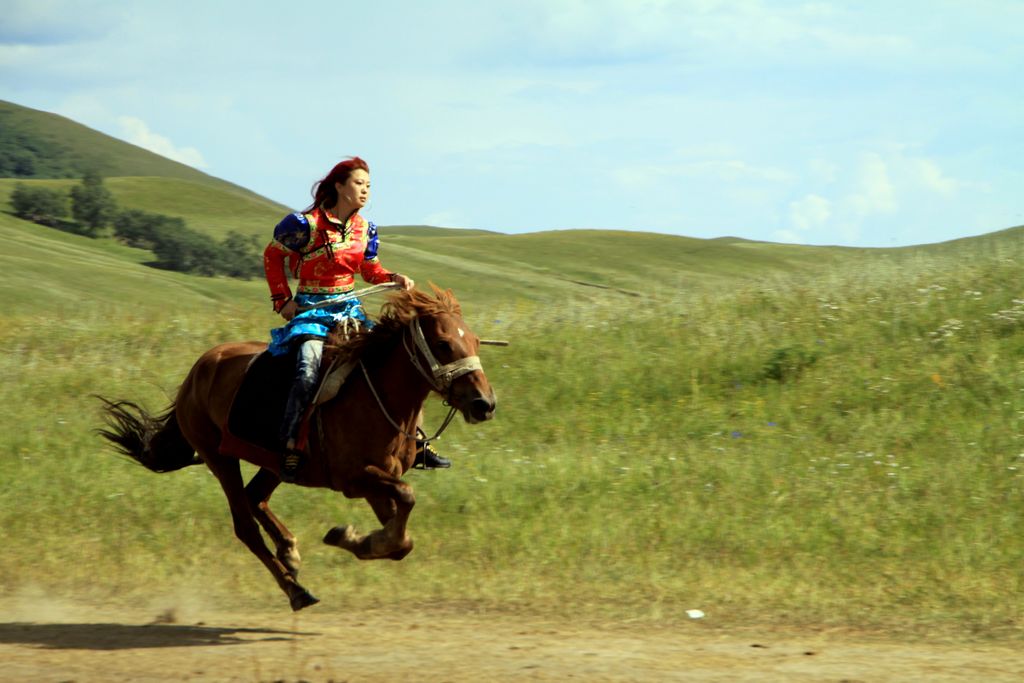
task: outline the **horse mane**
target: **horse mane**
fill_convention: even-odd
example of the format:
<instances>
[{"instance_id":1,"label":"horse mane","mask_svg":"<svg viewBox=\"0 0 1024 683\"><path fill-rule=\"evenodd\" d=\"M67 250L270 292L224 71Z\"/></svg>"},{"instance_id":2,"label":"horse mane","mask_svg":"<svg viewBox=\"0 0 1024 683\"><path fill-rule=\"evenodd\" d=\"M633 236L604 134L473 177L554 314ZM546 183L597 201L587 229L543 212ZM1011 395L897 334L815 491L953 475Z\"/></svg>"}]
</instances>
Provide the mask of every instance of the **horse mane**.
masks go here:
<instances>
[{"instance_id":1,"label":"horse mane","mask_svg":"<svg viewBox=\"0 0 1024 683\"><path fill-rule=\"evenodd\" d=\"M370 329L363 327L354 332L338 327L331 331L324 345L325 365L333 361L338 362L362 361L370 363L379 355L391 349L413 318L441 314L461 315L461 306L450 289L442 290L435 284L430 283L434 296L417 289L403 290L393 295L382 305L380 317Z\"/></svg>"}]
</instances>

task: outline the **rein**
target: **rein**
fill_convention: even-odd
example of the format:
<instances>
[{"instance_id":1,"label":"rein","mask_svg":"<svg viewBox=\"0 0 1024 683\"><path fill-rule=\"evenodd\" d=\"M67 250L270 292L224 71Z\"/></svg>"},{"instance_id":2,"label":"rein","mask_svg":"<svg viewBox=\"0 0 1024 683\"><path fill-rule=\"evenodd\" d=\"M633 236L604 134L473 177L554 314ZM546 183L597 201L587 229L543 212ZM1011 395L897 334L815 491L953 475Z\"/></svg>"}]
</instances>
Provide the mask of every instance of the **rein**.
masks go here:
<instances>
[{"instance_id":1,"label":"rein","mask_svg":"<svg viewBox=\"0 0 1024 683\"><path fill-rule=\"evenodd\" d=\"M394 420L386 409L369 376L364 364L360 360L360 365L365 379L372 394L376 400L379 408L384 416L391 425L395 429L404 436L410 439L417 440L418 435L409 433ZM438 438L446 429L453 419L456 412L456 407L452 406L441 426L433 436L423 439L424 443L428 443Z\"/></svg>"},{"instance_id":2,"label":"rein","mask_svg":"<svg viewBox=\"0 0 1024 683\"><path fill-rule=\"evenodd\" d=\"M403 344L408 354L410 362L425 379L433 390L445 397L445 404L451 406L448 414L434 436L422 438L425 445L438 438L447 428L453 419L457 409L449 403L451 385L458 378L476 370L482 370L482 365L478 356L469 356L444 365L440 364L429 347L419 323L418 317L414 317L409 323L409 330L414 342L415 348L411 348L403 333ZM393 428L407 438L417 440L417 435L409 433L394 420L384 405L370 378L364 363L360 359L359 364L366 382L382 413ZM429 375L417 355L417 350L422 354L430 370Z\"/></svg>"},{"instance_id":3,"label":"rein","mask_svg":"<svg viewBox=\"0 0 1024 683\"><path fill-rule=\"evenodd\" d=\"M300 307L297 312L303 312L316 309L329 307L352 300L357 300L363 297L379 293L385 291L397 288L397 284L389 282L371 286L359 290L353 291L312 304L308 306Z\"/></svg>"}]
</instances>

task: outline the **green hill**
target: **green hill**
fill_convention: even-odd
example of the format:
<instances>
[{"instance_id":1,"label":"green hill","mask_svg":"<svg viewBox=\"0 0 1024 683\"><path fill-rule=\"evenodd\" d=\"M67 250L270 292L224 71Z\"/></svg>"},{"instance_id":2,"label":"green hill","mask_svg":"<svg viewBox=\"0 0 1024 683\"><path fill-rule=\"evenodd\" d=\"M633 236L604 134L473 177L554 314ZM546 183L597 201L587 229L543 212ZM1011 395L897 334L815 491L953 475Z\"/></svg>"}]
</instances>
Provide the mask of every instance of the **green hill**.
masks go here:
<instances>
[{"instance_id":1,"label":"green hill","mask_svg":"<svg viewBox=\"0 0 1024 683\"><path fill-rule=\"evenodd\" d=\"M148 252L127 247L107 239L98 240L71 234L19 220L7 214L0 213L0 240L5 245L0 254L0 296L5 302L5 316L34 315L47 310L59 315L79 315L91 311L113 311L117 307L185 310L215 305L236 307L247 301L256 309L263 302L265 285L259 282L191 276L141 265L152 258Z\"/></svg>"},{"instance_id":2,"label":"green hill","mask_svg":"<svg viewBox=\"0 0 1024 683\"><path fill-rule=\"evenodd\" d=\"M487 231L424 226L383 226L381 255L387 267L407 273L420 281L432 280L455 289L468 301L499 304L531 299L558 307L588 300L633 301L671 297L681 290L713 291L723 287L770 278L823 273L845 264L911 258L922 253L953 254L1021 239L1022 228L944 244L902 249L858 249L772 244L727 237L709 240L639 232L578 230L509 235ZM179 217L191 228L220 241L230 230L268 239L273 225L290 209L240 187L103 134L62 117L0 101L0 157L0 170L11 169L10 156L34 154L35 166L31 177L0 178L0 209L7 206L12 188L19 182L70 189L76 183L80 168L99 169L120 207ZM94 298L125 291L146 293L148 280L163 291L170 279L193 291L216 297L212 290L240 288L258 299L264 295L260 283L230 283L184 278L143 266L149 255L102 240L86 240L7 217L0 221L0 239L33 256L27 259L6 251L0 294L17 299L32 286L37 261L75 277ZM181 294L175 301L188 302L190 297Z\"/></svg>"},{"instance_id":3,"label":"green hill","mask_svg":"<svg viewBox=\"0 0 1024 683\"><path fill-rule=\"evenodd\" d=\"M86 170L94 170L106 177L135 176L152 176L188 180L258 197L249 191L180 163L104 134L61 116L0 100L0 177L45 178L79 178Z\"/></svg>"},{"instance_id":4,"label":"green hill","mask_svg":"<svg viewBox=\"0 0 1024 683\"><path fill-rule=\"evenodd\" d=\"M222 238L230 231L269 237L274 226L289 209L263 197L229 184L218 184L195 179L146 176L105 177L104 182L121 209L135 209L184 219L188 227L218 239ZM79 179L0 179L0 206L7 205L14 186L19 183L69 190L79 183Z\"/></svg>"}]
</instances>

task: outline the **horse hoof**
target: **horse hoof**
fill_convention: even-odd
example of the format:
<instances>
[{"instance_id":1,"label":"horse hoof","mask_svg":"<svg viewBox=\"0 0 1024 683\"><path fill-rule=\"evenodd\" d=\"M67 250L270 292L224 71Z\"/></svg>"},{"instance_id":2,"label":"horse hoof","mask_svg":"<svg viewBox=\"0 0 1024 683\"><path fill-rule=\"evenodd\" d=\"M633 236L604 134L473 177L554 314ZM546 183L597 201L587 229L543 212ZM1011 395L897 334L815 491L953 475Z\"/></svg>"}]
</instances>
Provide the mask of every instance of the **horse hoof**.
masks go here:
<instances>
[{"instance_id":1,"label":"horse hoof","mask_svg":"<svg viewBox=\"0 0 1024 683\"><path fill-rule=\"evenodd\" d=\"M303 591L292 596L290 600L290 604L293 611L298 611L304 608L318 603L319 599L316 598L306 590Z\"/></svg>"},{"instance_id":2,"label":"horse hoof","mask_svg":"<svg viewBox=\"0 0 1024 683\"><path fill-rule=\"evenodd\" d=\"M411 542L408 547L402 548L388 555L387 554L387 558L395 561L400 561L412 551L413 547Z\"/></svg>"},{"instance_id":3,"label":"horse hoof","mask_svg":"<svg viewBox=\"0 0 1024 683\"><path fill-rule=\"evenodd\" d=\"M328 531L323 540L324 544L345 548L354 541L355 532L351 525L344 525L346 526L335 527Z\"/></svg>"}]
</instances>

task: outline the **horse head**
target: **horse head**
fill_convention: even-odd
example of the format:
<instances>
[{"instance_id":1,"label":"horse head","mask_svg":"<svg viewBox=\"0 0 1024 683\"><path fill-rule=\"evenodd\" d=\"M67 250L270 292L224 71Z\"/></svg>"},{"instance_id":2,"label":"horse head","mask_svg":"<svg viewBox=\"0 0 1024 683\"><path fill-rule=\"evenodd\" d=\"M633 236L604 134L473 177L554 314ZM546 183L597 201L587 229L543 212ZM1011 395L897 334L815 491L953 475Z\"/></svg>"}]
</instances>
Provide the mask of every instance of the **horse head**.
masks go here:
<instances>
[{"instance_id":1,"label":"horse head","mask_svg":"<svg viewBox=\"0 0 1024 683\"><path fill-rule=\"evenodd\" d=\"M460 305L450 290L443 290L432 284L434 298L416 290L401 293L391 303L392 309L405 308L408 332L403 339L410 361L423 376L434 391L440 395L472 425L492 418L496 407L496 396L484 372L478 356L480 340L463 319Z\"/></svg>"}]
</instances>

